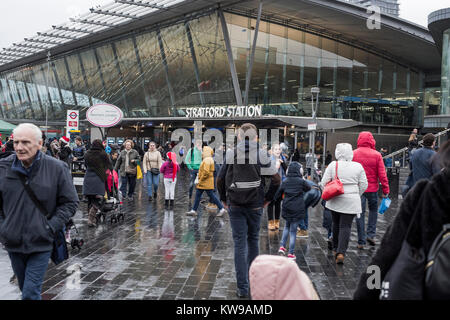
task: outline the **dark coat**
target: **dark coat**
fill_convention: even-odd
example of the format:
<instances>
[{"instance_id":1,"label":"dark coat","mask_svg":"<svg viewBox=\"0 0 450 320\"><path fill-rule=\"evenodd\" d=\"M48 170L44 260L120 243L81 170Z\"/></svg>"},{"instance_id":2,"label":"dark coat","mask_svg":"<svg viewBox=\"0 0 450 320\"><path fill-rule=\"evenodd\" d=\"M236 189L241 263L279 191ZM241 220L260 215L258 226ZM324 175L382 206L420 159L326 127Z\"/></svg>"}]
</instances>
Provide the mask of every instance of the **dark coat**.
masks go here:
<instances>
[{"instance_id":1,"label":"dark coat","mask_svg":"<svg viewBox=\"0 0 450 320\"><path fill-rule=\"evenodd\" d=\"M417 213L412 229L407 239L410 244L417 248L422 246L427 256L431 246L436 237L442 230L443 225L450 223L450 171L446 170L436 175L430 180L420 180L407 195L403 201L397 214L393 222L386 231L379 248L372 259L369 265L376 265L380 267L381 275L381 280L383 280L399 253L409 225L415 213ZM380 294L380 290L374 289L370 291L367 287L367 278L372 275L363 271L357 289L354 294L354 299L368 299L377 300Z\"/></svg>"},{"instance_id":2,"label":"dark coat","mask_svg":"<svg viewBox=\"0 0 450 320\"><path fill-rule=\"evenodd\" d=\"M67 145L63 147L62 146L58 154L58 156L60 160L66 162L68 165L70 162L72 151L68 145Z\"/></svg>"},{"instance_id":3,"label":"dark coat","mask_svg":"<svg viewBox=\"0 0 450 320\"><path fill-rule=\"evenodd\" d=\"M280 200L284 194L282 205L282 217L289 222L296 222L305 218L305 210L304 193L311 189L310 185L302 178L300 170L301 166L298 162L292 162L289 166L286 179L282 183L275 196L275 200Z\"/></svg>"},{"instance_id":4,"label":"dark coat","mask_svg":"<svg viewBox=\"0 0 450 320\"><path fill-rule=\"evenodd\" d=\"M123 177L127 176L126 175L125 169L126 161L126 151L125 149L120 152L120 153L119 157L116 162L115 167L114 166L115 171L119 171L120 169L120 175ZM130 150L129 159L129 164L131 168L136 168L137 166L137 162L140 159L139 154L136 150L132 149ZM137 160L134 163L133 160Z\"/></svg>"},{"instance_id":5,"label":"dark coat","mask_svg":"<svg viewBox=\"0 0 450 320\"><path fill-rule=\"evenodd\" d=\"M441 169L437 162L432 162L433 158L437 153L429 147L424 147L416 150L412 155L410 161L410 167L412 174L412 186L418 181L422 179L431 179L432 176L440 171Z\"/></svg>"},{"instance_id":6,"label":"dark coat","mask_svg":"<svg viewBox=\"0 0 450 320\"><path fill-rule=\"evenodd\" d=\"M83 144L79 146L75 146L73 149L73 157L76 157L78 162L84 160L85 152L86 154L86 149L84 145L85 144Z\"/></svg>"},{"instance_id":7,"label":"dark coat","mask_svg":"<svg viewBox=\"0 0 450 320\"><path fill-rule=\"evenodd\" d=\"M83 187L83 195L104 195L105 193L106 170L108 169L112 170L112 165L108 156L104 150L91 149L86 152L85 159L85 163L87 170L84 178Z\"/></svg>"},{"instance_id":8,"label":"dark coat","mask_svg":"<svg viewBox=\"0 0 450 320\"><path fill-rule=\"evenodd\" d=\"M52 217L48 221L25 191L17 172L13 172L12 167L16 155L0 160L0 240L5 246L8 251L27 254L35 252L51 251L55 232L62 229L69 220L75 213L79 202L76 190L72 182L71 174L67 164L44 154L39 151L40 159L35 161L28 179L30 187Z\"/></svg>"}]
</instances>

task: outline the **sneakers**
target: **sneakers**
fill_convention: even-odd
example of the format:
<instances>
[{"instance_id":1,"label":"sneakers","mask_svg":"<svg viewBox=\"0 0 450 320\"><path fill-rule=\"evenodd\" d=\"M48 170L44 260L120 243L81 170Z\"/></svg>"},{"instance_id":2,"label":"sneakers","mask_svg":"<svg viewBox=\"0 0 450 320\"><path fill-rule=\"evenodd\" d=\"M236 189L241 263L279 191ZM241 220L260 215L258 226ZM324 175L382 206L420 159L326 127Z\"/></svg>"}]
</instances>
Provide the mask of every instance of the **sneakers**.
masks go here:
<instances>
[{"instance_id":1,"label":"sneakers","mask_svg":"<svg viewBox=\"0 0 450 320\"><path fill-rule=\"evenodd\" d=\"M148 202L149 200L150 202L154 200L153 199L152 196L149 196L148 198Z\"/></svg>"},{"instance_id":2,"label":"sneakers","mask_svg":"<svg viewBox=\"0 0 450 320\"><path fill-rule=\"evenodd\" d=\"M343 264L344 262L344 255L340 253L341 254L337 254L336 259L336 264Z\"/></svg>"},{"instance_id":3,"label":"sneakers","mask_svg":"<svg viewBox=\"0 0 450 320\"><path fill-rule=\"evenodd\" d=\"M287 258L291 260L295 260L294 261L296 260L296 256L293 254L288 254Z\"/></svg>"},{"instance_id":4,"label":"sneakers","mask_svg":"<svg viewBox=\"0 0 450 320\"><path fill-rule=\"evenodd\" d=\"M249 295L245 293L243 293L238 290L236 292L236 296L241 299L248 299L249 297Z\"/></svg>"},{"instance_id":5,"label":"sneakers","mask_svg":"<svg viewBox=\"0 0 450 320\"><path fill-rule=\"evenodd\" d=\"M376 245L375 240L371 238L368 238L366 239L369 244L369 245L374 246Z\"/></svg>"},{"instance_id":6,"label":"sneakers","mask_svg":"<svg viewBox=\"0 0 450 320\"><path fill-rule=\"evenodd\" d=\"M224 208L222 208L218 213L216 216L218 217L222 217L226 212L227 214L227 210Z\"/></svg>"},{"instance_id":7,"label":"sneakers","mask_svg":"<svg viewBox=\"0 0 450 320\"><path fill-rule=\"evenodd\" d=\"M285 248L281 246L278 251L279 254L285 256L287 251L286 248Z\"/></svg>"},{"instance_id":8,"label":"sneakers","mask_svg":"<svg viewBox=\"0 0 450 320\"><path fill-rule=\"evenodd\" d=\"M297 237L300 238L308 238L308 231L306 230L298 230L297 233Z\"/></svg>"},{"instance_id":9,"label":"sneakers","mask_svg":"<svg viewBox=\"0 0 450 320\"><path fill-rule=\"evenodd\" d=\"M192 216L196 216L197 214L198 213L194 210L191 210L187 212L187 215Z\"/></svg>"}]
</instances>

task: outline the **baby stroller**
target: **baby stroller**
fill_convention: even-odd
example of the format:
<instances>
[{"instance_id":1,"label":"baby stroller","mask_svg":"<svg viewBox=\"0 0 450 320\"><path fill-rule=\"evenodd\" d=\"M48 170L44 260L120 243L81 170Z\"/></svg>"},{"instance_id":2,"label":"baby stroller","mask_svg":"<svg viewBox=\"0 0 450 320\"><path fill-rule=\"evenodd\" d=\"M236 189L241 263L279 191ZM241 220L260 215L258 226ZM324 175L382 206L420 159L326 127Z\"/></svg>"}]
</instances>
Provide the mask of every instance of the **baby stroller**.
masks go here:
<instances>
[{"instance_id":1,"label":"baby stroller","mask_svg":"<svg viewBox=\"0 0 450 320\"><path fill-rule=\"evenodd\" d=\"M67 244L71 246L72 248L73 249L78 248L79 251L84 244L84 240L81 238L79 238L79 233L72 219L71 218L65 226L65 236ZM73 233L75 233L76 237L73 237Z\"/></svg>"},{"instance_id":2,"label":"baby stroller","mask_svg":"<svg viewBox=\"0 0 450 320\"><path fill-rule=\"evenodd\" d=\"M98 213L96 217L97 222L106 220L106 214L111 212L110 219L111 223L116 223L120 221L120 220L124 221L124 214L122 210L122 203L119 192L118 187L118 176L116 170L107 170L106 173L107 177L105 185L106 186L105 195L102 204Z\"/></svg>"}]
</instances>

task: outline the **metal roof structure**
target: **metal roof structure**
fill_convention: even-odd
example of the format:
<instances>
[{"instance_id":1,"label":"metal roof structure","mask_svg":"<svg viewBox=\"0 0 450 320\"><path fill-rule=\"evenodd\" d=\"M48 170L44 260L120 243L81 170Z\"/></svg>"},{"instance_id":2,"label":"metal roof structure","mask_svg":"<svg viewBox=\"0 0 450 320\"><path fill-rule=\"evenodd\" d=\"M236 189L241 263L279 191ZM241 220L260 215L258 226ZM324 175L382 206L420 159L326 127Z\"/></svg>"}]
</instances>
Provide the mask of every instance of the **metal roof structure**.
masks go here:
<instances>
[{"instance_id":1,"label":"metal roof structure","mask_svg":"<svg viewBox=\"0 0 450 320\"><path fill-rule=\"evenodd\" d=\"M143 17L151 13L169 10L173 6L186 0L117 0L100 7L90 9L90 13L85 14L77 18L71 18L70 21L59 25L54 25L51 29L44 32L37 32L36 36L29 38L25 38L21 43L14 43L10 48L4 48L0 52L0 66L62 45L85 37L97 33L108 30L135 20L139 20Z\"/></svg>"}]
</instances>

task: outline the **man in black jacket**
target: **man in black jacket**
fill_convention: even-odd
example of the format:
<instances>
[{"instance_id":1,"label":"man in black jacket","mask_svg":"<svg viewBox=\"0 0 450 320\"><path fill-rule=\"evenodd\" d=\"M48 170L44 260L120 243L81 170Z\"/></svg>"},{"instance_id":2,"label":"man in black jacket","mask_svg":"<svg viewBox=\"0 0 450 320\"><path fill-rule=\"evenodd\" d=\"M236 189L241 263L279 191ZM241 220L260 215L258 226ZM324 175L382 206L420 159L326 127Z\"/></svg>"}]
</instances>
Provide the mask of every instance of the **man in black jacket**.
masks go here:
<instances>
[{"instance_id":1,"label":"man in black jacket","mask_svg":"<svg viewBox=\"0 0 450 320\"><path fill-rule=\"evenodd\" d=\"M32 124L20 124L14 131L14 147L16 154L0 160L0 240L8 252L13 270L18 279L19 287L22 292L22 299L40 300L41 288L51 254L55 235L57 231L63 229L65 225L75 213L78 205L78 197L67 164L44 154L40 150L42 146L42 137L40 129ZM23 178L49 213L50 219L46 218L24 189L22 181Z\"/></svg>"},{"instance_id":2,"label":"man in black jacket","mask_svg":"<svg viewBox=\"0 0 450 320\"><path fill-rule=\"evenodd\" d=\"M248 270L252 262L259 254L259 232L263 207L267 206L273 198L279 186L281 180L277 172L275 162L271 162L269 154L258 147L256 127L252 124L247 123L242 125L238 132L238 144L234 151L228 152L226 160L222 166L217 178L217 186L220 196L225 208L229 210L230 221L234 243L234 254L237 284L237 296L241 298L247 298L249 294ZM244 140L247 136L249 141Z\"/></svg>"}]
</instances>

